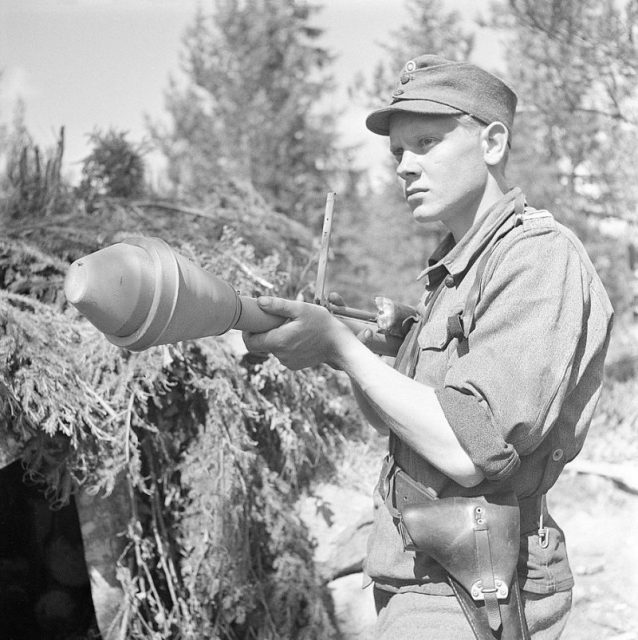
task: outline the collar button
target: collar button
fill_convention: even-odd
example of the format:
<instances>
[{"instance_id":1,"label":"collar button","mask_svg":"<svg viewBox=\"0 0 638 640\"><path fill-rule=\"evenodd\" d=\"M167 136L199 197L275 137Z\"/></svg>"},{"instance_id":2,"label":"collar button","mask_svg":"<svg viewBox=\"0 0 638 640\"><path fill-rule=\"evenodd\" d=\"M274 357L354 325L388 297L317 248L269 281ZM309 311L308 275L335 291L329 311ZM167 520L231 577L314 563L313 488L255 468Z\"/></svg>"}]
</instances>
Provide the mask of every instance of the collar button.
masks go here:
<instances>
[{"instance_id":1,"label":"collar button","mask_svg":"<svg viewBox=\"0 0 638 640\"><path fill-rule=\"evenodd\" d=\"M450 274L445 277L444 281L444 285L448 288L454 288L456 285L454 276Z\"/></svg>"}]
</instances>

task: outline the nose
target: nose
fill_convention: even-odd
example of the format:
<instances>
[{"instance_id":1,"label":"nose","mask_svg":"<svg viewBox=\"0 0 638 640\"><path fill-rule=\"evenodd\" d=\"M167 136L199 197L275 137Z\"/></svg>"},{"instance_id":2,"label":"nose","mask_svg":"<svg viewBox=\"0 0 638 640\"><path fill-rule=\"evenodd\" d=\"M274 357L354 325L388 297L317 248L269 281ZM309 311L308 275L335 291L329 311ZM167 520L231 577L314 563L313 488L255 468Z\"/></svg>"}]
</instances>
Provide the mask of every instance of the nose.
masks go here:
<instances>
[{"instance_id":1,"label":"nose","mask_svg":"<svg viewBox=\"0 0 638 640\"><path fill-rule=\"evenodd\" d=\"M421 170L418 164L416 154L409 150L403 150L400 162L397 166L396 171L397 175L404 180L408 180L409 177L413 177L420 174Z\"/></svg>"}]
</instances>

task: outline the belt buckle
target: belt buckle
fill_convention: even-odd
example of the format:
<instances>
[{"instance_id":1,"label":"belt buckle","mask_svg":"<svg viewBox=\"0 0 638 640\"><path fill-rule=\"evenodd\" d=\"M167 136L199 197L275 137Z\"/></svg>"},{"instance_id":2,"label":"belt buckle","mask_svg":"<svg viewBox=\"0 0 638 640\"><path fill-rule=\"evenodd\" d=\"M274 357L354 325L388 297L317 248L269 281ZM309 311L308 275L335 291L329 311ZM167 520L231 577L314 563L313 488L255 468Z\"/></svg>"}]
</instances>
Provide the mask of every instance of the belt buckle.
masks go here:
<instances>
[{"instance_id":1,"label":"belt buckle","mask_svg":"<svg viewBox=\"0 0 638 640\"><path fill-rule=\"evenodd\" d=\"M544 516L542 506L539 518L539 526L538 531L539 545L542 549L546 549L549 545L549 532L548 528L544 526Z\"/></svg>"}]
</instances>

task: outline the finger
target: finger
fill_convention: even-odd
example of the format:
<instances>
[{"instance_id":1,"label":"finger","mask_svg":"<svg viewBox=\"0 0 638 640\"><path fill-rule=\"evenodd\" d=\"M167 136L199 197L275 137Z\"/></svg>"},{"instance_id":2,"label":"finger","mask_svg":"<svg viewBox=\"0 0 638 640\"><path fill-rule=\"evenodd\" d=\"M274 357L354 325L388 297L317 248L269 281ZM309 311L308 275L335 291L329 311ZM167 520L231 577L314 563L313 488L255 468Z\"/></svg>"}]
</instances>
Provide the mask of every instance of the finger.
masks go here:
<instances>
[{"instance_id":1,"label":"finger","mask_svg":"<svg viewBox=\"0 0 638 640\"><path fill-rule=\"evenodd\" d=\"M344 300L340 294L336 292L330 292L328 296L328 301L333 304L340 306L345 306L345 304Z\"/></svg>"},{"instance_id":2,"label":"finger","mask_svg":"<svg viewBox=\"0 0 638 640\"><path fill-rule=\"evenodd\" d=\"M251 353L269 353L269 349L265 345L265 334L259 333L243 332L242 335L243 340L246 347Z\"/></svg>"},{"instance_id":3,"label":"finger","mask_svg":"<svg viewBox=\"0 0 638 640\"><path fill-rule=\"evenodd\" d=\"M365 328L365 329L357 334L357 337L362 343L367 345L371 342L373 337L373 333L371 329L367 328Z\"/></svg>"},{"instance_id":4,"label":"finger","mask_svg":"<svg viewBox=\"0 0 638 640\"><path fill-rule=\"evenodd\" d=\"M270 296L261 296L257 298L257 303L262 310L268 313L288 318L297 318L300 312L299 303L297 302Z\"/></svg>"}]
</instances>

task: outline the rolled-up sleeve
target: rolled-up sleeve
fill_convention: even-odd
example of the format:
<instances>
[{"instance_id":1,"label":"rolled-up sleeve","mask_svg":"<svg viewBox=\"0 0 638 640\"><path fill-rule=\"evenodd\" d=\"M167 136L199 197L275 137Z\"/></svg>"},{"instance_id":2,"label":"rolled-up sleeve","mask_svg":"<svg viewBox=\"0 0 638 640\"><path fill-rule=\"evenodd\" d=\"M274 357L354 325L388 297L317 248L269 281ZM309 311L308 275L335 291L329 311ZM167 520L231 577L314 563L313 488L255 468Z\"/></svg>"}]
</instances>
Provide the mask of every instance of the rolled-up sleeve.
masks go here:
<instances>
[{"instance_id":1,"label":"rolled-up sleeve","mask_svg":"<svg viewBox=\"0 0 638 640\"><path fill-rule=\"evenodd\" d=\"M450 363L442 388L437 389L437 396L444 412L459 441L473 461L485 474L488 480L502 480L516 471L522 455L527 455L536 449L550 430L570 389L570 382L588 305L588 288L581 258L568 238L553 226L549 228L518 229L503 240L490 258L482 280L481 294L475 310L473 328L468 337L467 349Z\"/></svg>"}]
</instances>

